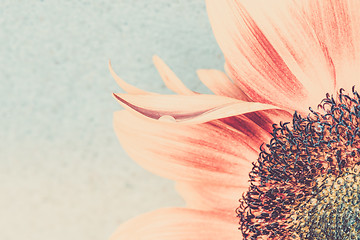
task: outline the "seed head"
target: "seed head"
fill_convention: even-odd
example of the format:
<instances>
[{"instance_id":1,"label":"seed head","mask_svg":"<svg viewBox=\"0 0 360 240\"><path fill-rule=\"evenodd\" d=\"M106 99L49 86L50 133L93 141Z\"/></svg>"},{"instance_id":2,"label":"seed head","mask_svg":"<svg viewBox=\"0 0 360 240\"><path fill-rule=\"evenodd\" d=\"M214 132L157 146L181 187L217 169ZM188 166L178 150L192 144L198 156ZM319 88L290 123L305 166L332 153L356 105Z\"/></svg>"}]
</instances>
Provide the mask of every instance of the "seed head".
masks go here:
<instances>
[{"instance_id":1,"label":"seed head","mask_svg":"<svg viewBox=\"0 0 360 240\"><path fill-rule=\"evenodd\" d=\"M344 94L343 88L339 91L335 98L327 94L316 111L310 108L310 115L303 117L295 112L292 123L286 122L273 126L272 138L268 144L261 146L258 159L249 175L250 179L250 187L240 200L240 205L236 211L240 220L240 228L245 239L355 239L360 233L360 212L359 208L360 198L360 133L360 97L353 87L351 96Z\"/></svg>"}]
</instances>

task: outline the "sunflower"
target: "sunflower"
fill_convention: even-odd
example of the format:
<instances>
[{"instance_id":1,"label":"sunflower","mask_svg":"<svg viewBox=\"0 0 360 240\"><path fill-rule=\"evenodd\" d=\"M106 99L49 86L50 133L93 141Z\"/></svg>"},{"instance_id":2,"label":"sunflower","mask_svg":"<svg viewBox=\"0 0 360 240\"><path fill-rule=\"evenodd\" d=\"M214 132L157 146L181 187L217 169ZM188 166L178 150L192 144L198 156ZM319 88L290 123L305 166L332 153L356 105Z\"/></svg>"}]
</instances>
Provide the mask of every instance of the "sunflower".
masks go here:
<instances>
[{"instance_id":1,"label":"sunflower","mask_svg":"<svg viewBox=\"0 0 360 240\"><path fill-rule=\"evenodd\" d=\"M113 95L125 109L114 114L114 126L120 142L129 155L143 167L161 176L175 180L177 190L187 203L187 207L161 209L135 218L120 226L110 239L164 239L168 240L195 239L359 239L360 233L360 160L360 96L355 88L360 74L360 1L356 0L253 0L245 1L223 0L207 0L207 10L214 33L225 57L225 73L217 70L198 70L199 79L216 95L199 94L188 89L159 57L154 56L154 63L167 87L177 95L162 95L141 90L125 82L117 76L110 66L111 73L122 89L128 93Z\"/></svg>"}]
</instances>

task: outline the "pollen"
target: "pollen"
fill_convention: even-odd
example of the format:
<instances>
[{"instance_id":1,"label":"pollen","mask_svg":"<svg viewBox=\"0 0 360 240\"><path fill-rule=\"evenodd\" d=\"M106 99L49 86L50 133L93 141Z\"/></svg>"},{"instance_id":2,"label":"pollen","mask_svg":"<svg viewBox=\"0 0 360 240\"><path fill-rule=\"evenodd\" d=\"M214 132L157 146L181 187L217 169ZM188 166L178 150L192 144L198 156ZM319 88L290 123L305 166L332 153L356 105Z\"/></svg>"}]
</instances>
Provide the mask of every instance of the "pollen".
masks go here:
<instances>
[{"instance_id":1,"label":"pollen","mask_svg":"<svg viewBox=\"0 0 360 240\"><path fill-rule=\"evenodd\" d=\"M359 239L360 231L360 97L353 87L351 96L344 93L342 88L334 98L328 94L318 107L318 112L311 109L309 114L304 117L295 112L291 123L287 122L273 125L272 138L268 144L261 146L259 156L249 175L250 187L240 200L240 205L236 211L240 220L240 229L245 239Z\"/></svg>"}]
</instances>

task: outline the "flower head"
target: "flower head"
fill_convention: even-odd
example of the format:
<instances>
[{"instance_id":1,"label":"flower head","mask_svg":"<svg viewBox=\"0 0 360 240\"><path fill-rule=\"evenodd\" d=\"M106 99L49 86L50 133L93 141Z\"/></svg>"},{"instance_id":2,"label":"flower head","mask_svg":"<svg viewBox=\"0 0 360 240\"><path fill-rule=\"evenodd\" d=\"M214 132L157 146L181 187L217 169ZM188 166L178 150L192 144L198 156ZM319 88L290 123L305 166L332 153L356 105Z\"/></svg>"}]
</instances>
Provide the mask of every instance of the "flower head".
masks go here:
<instances>
[{"instance_id":1,"label":"flower head","mask_svg":"<svg viewBox=\"0 0 360 240\"><path fill-rule=\"evenodd\" d=\"M111 239L255 239L355 239L360 234L358 201L360 140L360 98L354 87L360 76L360 16L358 12L360 2L356 0L260 0L228 1L207 0L207 8L214 33L226 59L226 74L216 70L198 70L199 79L216 95L199 94L188 89L159 57L154 57L154 63L168 88L178 95L162 95L141 90L123 81L109 68L115 79L126 93L113 95L126 110L115 113L114 126L121 144L131 157L148 170L176 181L178 193L187 201L187 208L162 209L136 218L122 225Z\"/></svg>"},{"instance_id":2,"label":"flower head","mask_svg":"<svg viewBox=\"0 0 360 240\"><path fill-rule=\"evenodd\" d=\"M281 123L273 129L272 138L265 148L261 148L261 153L250 174L250 189L245 193L238 211L242 231L245 238L255 239L259 237L292 239L356 239L359 233L359 227L357 223L360 219L358 194L360 190L359 156L360 152L360 96L353 88L353 96L345 95L341 89L336 99L329 96L325 98L319 107L322 111L317 113L311 109L311 114L303 118L295 112L292 122Z\"/></svg>"}]
</instances>

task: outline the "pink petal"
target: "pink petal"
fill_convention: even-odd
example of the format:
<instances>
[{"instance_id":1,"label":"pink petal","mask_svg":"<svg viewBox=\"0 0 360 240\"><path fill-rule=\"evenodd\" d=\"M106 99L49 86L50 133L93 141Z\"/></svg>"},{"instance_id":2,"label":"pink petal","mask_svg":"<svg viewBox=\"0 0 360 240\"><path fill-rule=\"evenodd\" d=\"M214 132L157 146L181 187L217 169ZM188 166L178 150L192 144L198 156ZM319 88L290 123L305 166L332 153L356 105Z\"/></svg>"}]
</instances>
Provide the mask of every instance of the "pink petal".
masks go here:
<instances>
[{"instance_id":1,"label":"pink petal","mask_svg":"<svg viewBox=\"0 0 360 240\"><path fill-rule=\"evenodd\" d=\"M171 116L174 120L174 122L186 124L202 123L216 119L224 118L262 110L275 109L276 107L270 105L252 102L246 102L227 97L212 95L206 95L202 94L189 96L179 95L140 95L118 94L114 94L115 97L123 107L140 116L149 120L159 120L163 116Z\"/></svg>"},{"instance_id":2,"label":"pink petal","mask_svg":"<svg viewBox=\"0 0 360 240\"><path fill-rule=\"evenodd\" d=\"M249 187L248 184L241 186L237 187L231 186L225 186L213 184L205 183L181 182L176 182L176 188L180 195L183 197L187 204L187 207L192 208L203 210L212 211L220 211L231 216L236 216L235 210L239 205L239 200L242 196L243 193L247 191Z\"/></svg>"},{"instance_id":3,"label":"pink petal","mask_svg":"<svg viewBox=\"0 0 360 240\"><path fill-rule=\"evenodd\" d=\"M150 94L156 94L154 93L145 91L138 88L128 83L122 79L116 74L111 65L111 63L109 60L109 69L112 76L119 86L126 92L132 94L145 94L143 95Z\"/></svg>"},{"instance_id":4,"label":"pink petal","mask_svg":"<svg viewBox=\"0 0 360 240\"><path fill-rule=\"evenodd\" d=\"M325 1L319 0L307 0L302 4L303 8L303 13L312 27L313 27L320 42L321 42L327 47L328 53L332 60L336 69L337 87L350 90L353 85L358 85L360 73L360 16L359 12L360 6L360 1L356 0L338 1L340 0L329 0Z\"/></svg>"},{"instance_id":5,"label":"pink petal","mask_svg":"<svg viewBox=\"0 0 360 240\"><path fill-rule=\"evenodd\" d=\"M308 106L316 106L324 96L326 92L333 92L335 84L334 66L328 54L326 47L321 44L299 8L295 1L270 1L258 0L242 1L242 5L239 1L227 1L207 0L208 13L216 38L226 58L226 69L229 75L241 88L245 93L255 101L277 105L289 109L297 109L306 113Z\"/></svg>"},{"instance_id":6,"label":"pink petal","mask_svg":"<svg viewBox=\"0 0 360 240\"><path fill-rule=\"evenodd\" d=\"M225 73L222 72L214 69L201 69L197 71L197 72L199 79L213 92L217 95L219 95L233 98L245 101L249 101L250 100L243 91L228 78Z\"/></svg>"},{"instance_id":7,"label":"pink petal","mask_svg":"<svg viewBox=\"0 0 360 240\"><path fill-rule=\"evenodd\" d=\"M162 209L142 215L131 220L120 226L115 233L111 236L110 240L221 240L237 240L242 238L241 232L237 229L238 227L237 219L221 215L218 213L213 213L202 211L177 208L171 209Z\"/></svg>"},{"instance_id":8,"label":"pink petal","mask_svg":"<svg viewBox=\"0 0 360 240\"><path fill-rule=\"evenodd\" d=\"M262 142L268 141L270 137L269 133L245 116L227 118L222 121L214 121L207 123L192 125L167 124L160 121L148 121L138 117L125 111L115 112L114 119L114 124L115 130L120 142L125 150L135 161L148 170L164 177L179 181L207 182L230 186L243 186L247 184L248 178L248 174L252 167L251 162L255 161L258 157L259 148Z\"/></svg>"},{"instance_id":9,"label":"pink petal","mask_svg":"<svg viewBox=\"0 0 360 240\"><path fill-rule=\"evenodd\" d=\"M155 55L153 59L154 64L163 80L166 86L170 89L179 94L186 95L191 95L195 94L195 93L186 87L183 83L175 74L165 63L161 58Z\"/></svg>"}]
</instances>

